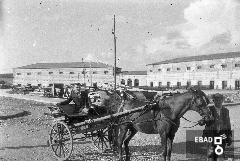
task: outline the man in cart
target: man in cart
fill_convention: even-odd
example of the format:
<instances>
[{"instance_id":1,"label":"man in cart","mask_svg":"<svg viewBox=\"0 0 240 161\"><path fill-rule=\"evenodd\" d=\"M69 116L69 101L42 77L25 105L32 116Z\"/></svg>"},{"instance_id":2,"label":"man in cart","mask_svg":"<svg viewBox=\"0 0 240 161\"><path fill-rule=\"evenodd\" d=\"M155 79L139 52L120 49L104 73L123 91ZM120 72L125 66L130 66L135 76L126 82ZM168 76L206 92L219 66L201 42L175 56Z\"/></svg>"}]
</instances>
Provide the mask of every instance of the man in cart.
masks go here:
<instances>
[{"instance_id":1,"label":"man in cart","mask_svg":"<svg viewBox=\"0 0 240 161\"><path fill-rule=\"evenodd\" d=\"M207 153L208 161L211 161L224 160L225 155L224 151L226 146L230 146L232 142L232 135L230 119L229 114L229 110L221 105L223 104L224 96L221 94L216 93L212 97L214 104L215 105L209 107L211 111L214 118L215 119L209 122L201 122L200 121L200 125L204 125L206 123L205 130L204 128L203 135L205 137L212 137L212 138L216 137L220 137L222 138L221 145L220 145L214 141L213 142L208 144L207 151ZM219 146L223 149L222 153L216 153L217 147L219 147Z\"/></svg>"},{"instance_id":2,"label":"man in cart","mask_svg":"<svg viewBox=\"0 0 240 161\"><path fill-rule=\"evenodd\" d=\"M73 85L73 88L68 99L55 105L59 106L64 109L65 112L74 114L83 115L87 115L88 113L89 107L88 96L88 92L85 88L80 86L80 83ZM70 102L72 102L75 104L70 104Z\"/></svg>"}]
</instances>

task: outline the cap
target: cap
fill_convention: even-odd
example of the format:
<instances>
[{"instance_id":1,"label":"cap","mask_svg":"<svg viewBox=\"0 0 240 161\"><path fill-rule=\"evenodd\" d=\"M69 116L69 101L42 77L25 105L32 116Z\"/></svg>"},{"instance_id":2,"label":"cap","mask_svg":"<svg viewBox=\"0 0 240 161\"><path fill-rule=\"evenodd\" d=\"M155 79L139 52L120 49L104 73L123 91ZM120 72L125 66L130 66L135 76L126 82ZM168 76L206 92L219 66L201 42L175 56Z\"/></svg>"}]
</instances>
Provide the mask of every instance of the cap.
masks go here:
<instances>
[{"instance_id":1,"label":"cap","mask_svg":"<svg viewBox=\"0 0 240 161\"><path fill-rule=\"evenodd\" d=\"M212 96L213 101L214 100L223 100L224 98L225 97L221 94L218 93L214 94Z\"/></svg>"}]
</instances>

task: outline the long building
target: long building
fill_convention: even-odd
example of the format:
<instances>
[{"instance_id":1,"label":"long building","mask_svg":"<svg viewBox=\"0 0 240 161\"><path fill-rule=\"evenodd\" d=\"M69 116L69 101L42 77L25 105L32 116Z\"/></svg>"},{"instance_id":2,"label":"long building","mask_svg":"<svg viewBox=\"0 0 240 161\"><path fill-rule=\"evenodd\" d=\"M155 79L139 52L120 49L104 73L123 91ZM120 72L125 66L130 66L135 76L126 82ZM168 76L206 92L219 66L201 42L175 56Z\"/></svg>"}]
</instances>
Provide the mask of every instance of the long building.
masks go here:
<instances>
[{"instance_id":1,"label":"long building","mask_svg":"<svg viewBox=\"0 0 240 161\"><path fill-rule=\"evenodd\" d=\"M89 86L96 84L111 83L114 81L113 70L113 66L102 63L96 62L69 62L67 63L38 63L24 66L13 69L13 75L14 77L13 84L18 85L25 85L29 84L39 86L48 86L55 85L60 86L67 85L75 83L84 83ZM121 68L116 68L119 70Z\"/></svg>"},{"instance_id":2,"label":"long building","mask_svg":"<svg viewBox=\"0 0 240 161\"><path fill-rule=\"evenodd\" d=\"M179 88L188 86L195 85L201 86L210 89L240 89L240 52L230 52L228 53L223 53L217 54L205 55L186 57L177 58L150 64L147 65L147 82L148 86L171 87L179 87Z\"/></svg>"}]
</instances>

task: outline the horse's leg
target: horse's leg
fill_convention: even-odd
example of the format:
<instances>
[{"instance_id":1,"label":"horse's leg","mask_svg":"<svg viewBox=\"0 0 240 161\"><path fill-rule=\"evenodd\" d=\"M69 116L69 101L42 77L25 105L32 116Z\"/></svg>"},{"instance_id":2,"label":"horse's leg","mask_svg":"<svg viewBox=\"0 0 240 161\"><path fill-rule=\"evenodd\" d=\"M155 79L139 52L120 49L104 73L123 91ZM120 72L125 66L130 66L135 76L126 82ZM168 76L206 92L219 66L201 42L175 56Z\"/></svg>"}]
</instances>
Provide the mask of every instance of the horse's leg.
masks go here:
<instances>
[{"instance_id":1,"label":"horse's leg","mask_svg":"<svg viewBox=\"0 0 240 161\"><path fill-rule=\"evenodd\" d=\"M163 155L164 161L166 161L167 151L167 137L166 132L164 132L160 135L161 139L161 144L163 148L162 157Z\"/></svg>"},{"instance_id":2,"label":"horse's leg","mask_svg":"<svg viewBox=\"0 0 240 161\"><path fill-rule=\"evenodd\" d=\"M170 161L171 160L171 156L172 148L173 138L169 137L167 139L167 161Z\"/></svg>"},{"instance_id":3,"label":"horse's leg","mask_svg":"<svg viewBox=\"0 0 240 161\"><path fill-rule=\"evenodd\" d=\"M129 135L125 138L124 143L124 147L126 155L126 161L130 161L130 157L129 146L128 145L130 141L137 132L137 130L133 127L132 126L129 130Z\"/></svg>"},{"instance_id":4,"label":"horse's leg","mask_svg":"<svg viewBox=\"0 0 240 161\"><path fill-rule=\"evenodd\" d=\"M127 125L123 125L119 127L118 143L118 149L119 157L119 161L122 161L123 159L123 150L122 146L126 136L126 134L128 130L128 129Z\"/></svg>"}]
</instances>

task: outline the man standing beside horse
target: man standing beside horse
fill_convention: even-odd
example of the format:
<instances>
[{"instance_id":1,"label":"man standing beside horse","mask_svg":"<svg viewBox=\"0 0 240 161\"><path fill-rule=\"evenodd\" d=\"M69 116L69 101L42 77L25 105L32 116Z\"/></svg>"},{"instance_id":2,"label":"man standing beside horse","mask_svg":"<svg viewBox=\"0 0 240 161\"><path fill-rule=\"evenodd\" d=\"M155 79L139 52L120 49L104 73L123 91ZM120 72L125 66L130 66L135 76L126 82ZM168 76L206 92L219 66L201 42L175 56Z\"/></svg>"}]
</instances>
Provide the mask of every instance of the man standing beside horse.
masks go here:
<instances>
[{"instance_id":1,"label":"man standing beside horse","mask_svg":"<svg viewBox=\"0 0 240 161\"><path fill-rule=\"evenodd\" d=\"M208 144L207 151L207 156L209 161L215 161L224 159L224 153L226 145L230 146L232 142L232 135L230 119L229 114L229 110L222 105L223 103L224 98L223 95L216 93L218 94L214 94L212 97L214 104L214 105L209 107L210 111L211 111L214 118L214 120L207 122L206 123L205 130L204 128L203 135L205 137L213 137L211 138L218 137L222 137L222 144L220 145L223 149L223 154L219 155L216 154L215 150L217 146L213 138L213 142ZM204 124L202 121L202 125Z\"/></svg>"}]
</instances>

